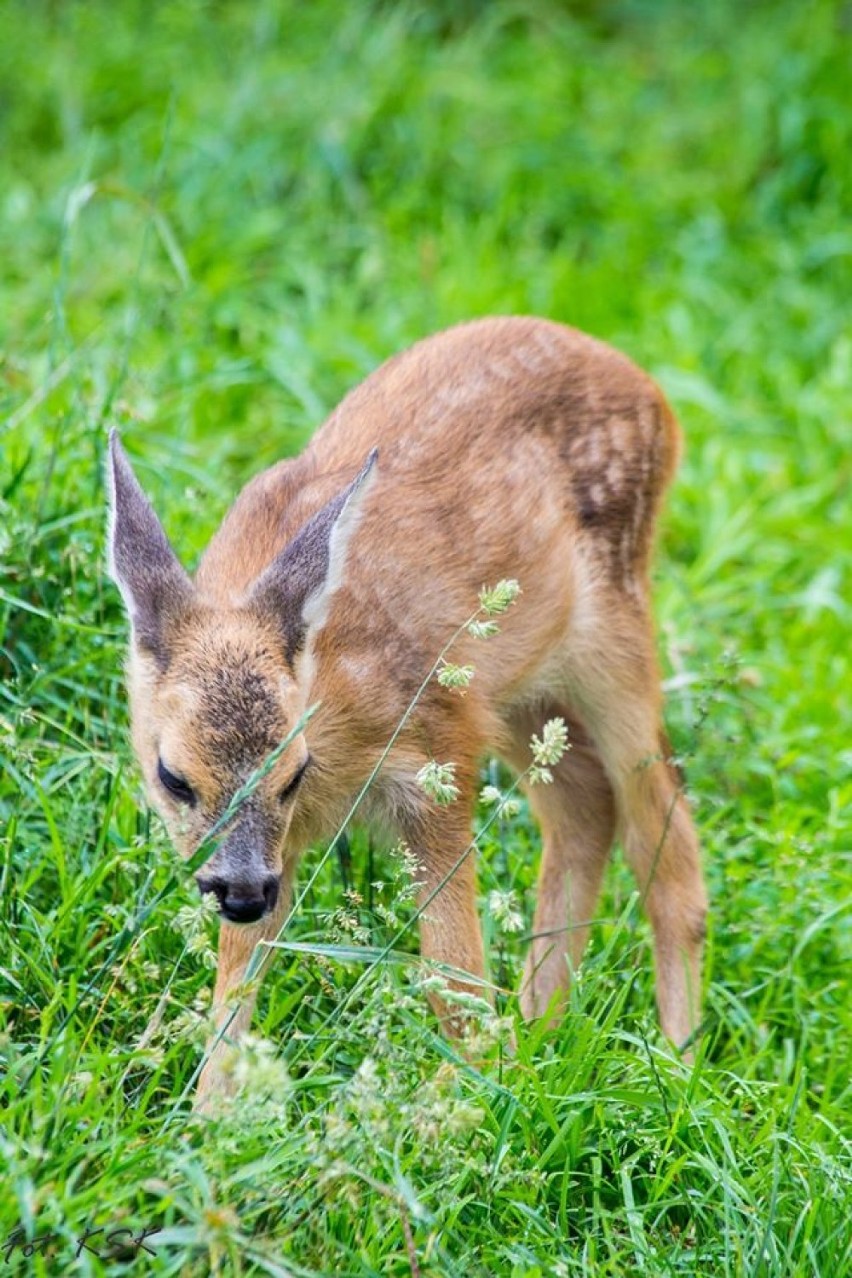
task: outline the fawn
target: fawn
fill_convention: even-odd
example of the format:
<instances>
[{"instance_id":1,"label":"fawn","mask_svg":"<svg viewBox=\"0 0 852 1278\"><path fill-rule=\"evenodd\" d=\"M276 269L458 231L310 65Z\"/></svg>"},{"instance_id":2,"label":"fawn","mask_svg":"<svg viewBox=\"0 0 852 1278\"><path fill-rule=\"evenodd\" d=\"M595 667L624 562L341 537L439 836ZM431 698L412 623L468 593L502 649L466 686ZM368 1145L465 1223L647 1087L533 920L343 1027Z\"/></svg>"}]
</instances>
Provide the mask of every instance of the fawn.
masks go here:
<instances>
[{"instance_id":1,"label":"fawn","mask_svg":"<svg viewBox=\"0 0 852 1278\"><path fill-rule=\"evenodd\" d=\"M258 941L276 936L288 908L299 851L336 831L438 655L485 583L515 577L523 594L487 643L462 633L451 656L476 668L465 696L431 679L368 791L358 816L406 841L417 859L424 901L460 861L421 919L422 955L482 979L484 966L473 857L466 857L479 763L491 751L519 772L529 767L531 734L553 715L568 723L571 748L553 769L553 782L529 790L544 841L534 931L520 996L525 1017L554 1012L583 951L605 864L617 830L639 883L654 932L658 1005L663 1031L678 1044L687 1041L698 1023L706 901L696 837L661 725L661 695L649 603L648 564L656 513L679 456L679 428L657 385L618 351L573 329L535 318L492 318L450 328L390 359L345 398L299 457L273 465L246 485L213 537L192 580L180 565L114 434L110 442L110 566L129 613L132 631L128 671L133 739L150 796L183 856L189 856L241 786L284 739L308 706L318 707L239 808L198 877L200 891L215 893L222 917L214 1010L220 1022ZM453 760L458 801L439 807L414 779L429 760ZM220 1053L215 1050L200 1077L201 1098L225 1086ZM233 1042L248 1026L255 995L248 993L227 1031ZM446 1003L437 1010L454 1029Z\"/></svg>"}]
</instances>

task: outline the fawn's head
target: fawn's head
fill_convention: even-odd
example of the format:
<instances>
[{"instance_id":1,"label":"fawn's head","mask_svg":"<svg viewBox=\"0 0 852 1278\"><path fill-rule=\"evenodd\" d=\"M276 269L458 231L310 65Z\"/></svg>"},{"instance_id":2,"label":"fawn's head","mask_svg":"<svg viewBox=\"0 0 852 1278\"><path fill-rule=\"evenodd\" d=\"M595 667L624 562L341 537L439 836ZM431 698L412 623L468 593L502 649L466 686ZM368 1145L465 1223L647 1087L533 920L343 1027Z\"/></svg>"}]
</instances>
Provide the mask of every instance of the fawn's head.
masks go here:
<instances>
[{"instance_id":1,"label":"fawn's head","mask_svg":"<svg viewBox=\"0 0 852 1278\"><path fill-rule=\"evenodd\" d=\"M281 871L281 852L301 782L312 764L303 732L294 732L310 700L313 640L325 623L332 595L341 582L347 549L374 474L375 451L353 482L325 505L272 561L243 596L224 608L203 598L179 562L114 433L110 439L108 478L111 502L109 546L110 569L127 606L132 631L128 669L133 739L151 800L162 816L181 855L190 856L252 778L253 783L223 827L217 848L198 873L200 890L216 893L223 916L233 922L255 922L276 905Z\"/></svg>"}]
</instances>

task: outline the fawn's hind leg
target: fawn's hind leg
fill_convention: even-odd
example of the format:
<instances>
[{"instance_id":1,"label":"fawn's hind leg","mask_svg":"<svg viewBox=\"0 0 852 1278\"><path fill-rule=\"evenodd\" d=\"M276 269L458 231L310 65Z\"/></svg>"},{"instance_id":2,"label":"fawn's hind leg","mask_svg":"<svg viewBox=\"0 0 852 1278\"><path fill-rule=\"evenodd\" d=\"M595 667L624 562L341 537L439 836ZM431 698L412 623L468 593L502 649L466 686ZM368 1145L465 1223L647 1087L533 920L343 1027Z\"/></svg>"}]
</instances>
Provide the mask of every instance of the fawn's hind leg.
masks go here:
<instances>
[{"instance_id":1,"label":"fawn's hind leg","mask_svg":"<svg viewBox=\"0 0 852 1278\"><path fill-rule=\"evenodd\" d=\"M567 992L571 972L580 965L615 830L615 807L613 794L596 749L581 728L572 722L569 729L570 749L552 769L553 783L528 787L529 804L540 825L543 845L533 936L526 962L520 998L522 1013L527 1019L560 1009L553 995ZM557 715L570 718L562 707L556 705L514 717L512 724L513 743L507 760L520 771L531 763L529 742L532 732L540 732L543 722Z\"/></svg>"},{"instance_id":2,"label":"fawn's hind leg","mask_svg":"<svg viewBox=\"0 0 852 1278\"><path fill-rule=\"evenodd\" d=\"M622 599L619 611L610 610L604 647L597 639L583 660L577 660L573 673L583 720L596 745L615 794L620 834L628 861L636 876L655 936L657 998L663 1031L679 1046L696 1030L700 1015L701 969L707 902L696 834L678 776L667 758L660 711L661 696L650 623L646 610L633 602L626 608Z\"/></svg>"}]
</instances>

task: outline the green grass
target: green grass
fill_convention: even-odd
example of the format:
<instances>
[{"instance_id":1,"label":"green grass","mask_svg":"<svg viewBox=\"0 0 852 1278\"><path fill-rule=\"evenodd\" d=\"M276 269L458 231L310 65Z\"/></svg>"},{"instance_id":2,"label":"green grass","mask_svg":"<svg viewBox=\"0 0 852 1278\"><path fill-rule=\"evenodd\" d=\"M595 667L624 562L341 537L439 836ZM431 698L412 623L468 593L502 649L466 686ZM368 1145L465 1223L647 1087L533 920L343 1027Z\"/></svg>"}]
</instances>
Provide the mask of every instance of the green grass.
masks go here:
<instances>
[{"instance_id":1,"label":"green grass","mask_svg":"<svg viewBox=\"0 0 852 1278\"><path fill-rule=\"evenodd\" d=\"M848 11L841 3L607 3L253 4L7 2L0 15L0 570L0 1234L59 1235L47 1259L11 1252L4 1273L121 1273L128 1260L74 1256L86 1227L162 1228L136 1270L163 1274L426 1275L852 1275L850 928L850 419L852 261ZM693 1072L673 1058L655 1028L649 935L623 866L615 864L570 1010L558 1031L517 1025L514 1058L496 1042L475 1070L440 1038L410 962L368 963L353 947L388 945L413 911L400 867L356 832L350 858L308 853L301 876L320 866L287 938L263 990L241 1106L211 1126L190 1119L186 1093L200 1056L213 933L157 822L148 819L127 739L122 673L125 620L104 570L101 463L108 425L118 424L174 540L191 562L244 479L302 444L344 391L392 352L442 325L489 312L536 312L578 325L618 345L660 378L685 426L689 450L667 510L655 577L670 732L686 761L712 898L706 1031ZM502 931L488 894L512 889L530 921L538 841L525 810L482 835L483 914L495 981L517 985L524 935ZM167 985L160 1033L141 1051L136 1046ZM131 921L163 891L139 930Z\"/></svg>"}]
</instances>

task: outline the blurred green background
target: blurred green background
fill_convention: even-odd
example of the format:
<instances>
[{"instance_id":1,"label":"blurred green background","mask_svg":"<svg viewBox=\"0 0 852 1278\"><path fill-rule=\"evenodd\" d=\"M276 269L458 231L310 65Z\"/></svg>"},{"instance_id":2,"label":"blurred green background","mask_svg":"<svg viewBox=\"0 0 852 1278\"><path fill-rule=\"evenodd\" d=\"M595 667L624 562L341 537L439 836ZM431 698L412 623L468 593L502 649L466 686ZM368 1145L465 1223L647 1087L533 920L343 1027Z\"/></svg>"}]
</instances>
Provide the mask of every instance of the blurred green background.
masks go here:
<instances>
[{"instance_id":1,"label":"blurred green background","mask_svg":"<svg viewBox=\"0 0 852 1278\"><path fill-rule=\"evenodd\" d=\"M142 1225L157 1219L174 1232L155 1264L158 1273L273 1272L283 1253L292 1273L414 1273L404 1219L423 1274L849 1274L850 930L850 416L852 256L852 7L847 3L497 0L493 3L71 3L5 0L0 15L0 980L7 1115L2 1225L58 1228L68 1240L104 1201ZM655 582L670 731L686 765L707 859L712 905L706 1058L698 1083L650 1059L640 1045L655 1034L647 933L641 923L618 930L633 884L616 868L573 1014L551 1040L519 1039L523 1068L503 1092L462 1069L464 1092L487 1114L476 1140L448 1138L441 1164L400 1100L391 1132L347 1147L354 1179L323 1180L314 1140L380 1031L402 1051L381 1084L390 1096L397 1076L425 1094L444 1053L421 1006L395 1023L394 999L380 988L339 1032L346 1049L313 1042L295 1135L277 1134L276 1185L246 1196L247 1160L266 1148L262 1111L241 1133L185 1146L163 1133L159 1116L177 1102L197 1055L176 1030L147 1074L131 1053L175 963L175 997L185 1010L209 983L209 973L181 949L169 901L126 958L125 977L80 991L142 899L172 872L164 836L138 813L121 681L124 618L103 566L102 457L108 426L118 425L174 541L191 564L243 480L301 445L346 390L388 355L437 328L481 314L546 314L613 342L659 378L686 429L687 455L666 511ZM535 838L524 815L483 842L483 912L505 984L514 981L524 948L489 913L488 890L511 889L531 917ZM327 970L282 960L259 1023L289 1061L295 1035L311 1036L335 1002ZM342 882L330 866L295 931L305 940L328 937ZM365 891L374 865L355 858L356 883ZM402 1180L424 1209L407 1218ZM622 999L617 1024L601 1012Z\"/></svg>"}]
</instances>

